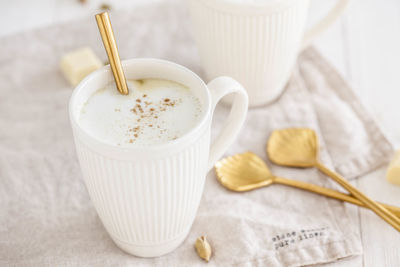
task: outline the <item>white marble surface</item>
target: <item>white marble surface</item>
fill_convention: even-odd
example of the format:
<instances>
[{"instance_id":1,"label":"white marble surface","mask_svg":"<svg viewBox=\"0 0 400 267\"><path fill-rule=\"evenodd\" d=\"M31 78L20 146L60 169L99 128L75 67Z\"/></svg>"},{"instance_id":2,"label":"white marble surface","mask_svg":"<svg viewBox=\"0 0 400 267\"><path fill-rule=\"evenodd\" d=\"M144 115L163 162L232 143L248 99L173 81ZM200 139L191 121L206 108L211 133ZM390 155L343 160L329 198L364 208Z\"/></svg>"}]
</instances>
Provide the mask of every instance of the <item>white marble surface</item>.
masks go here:
<instances>
[{"instance_id":1,"label":"white marble surface","mask_svg":"<svg viewBox=\"0 0 400 267\"><path fill-rule=\"evenodd\" d=\"M394 0L379 1L375 0L352 0L345 14L331 27L318 38L314 43L324 56L329 59L332 63L353 87L364 103L385 130L388 136L399 149L400 147L400 81L399 77L400 47L400 1ZM78 0L17 0L2 2L3 12L0 18L0 37L39 27L93 15L98 11L101 4L109 4L115 9L119 9L156 2L178 0L133 0L129 1L121 0L87 0L85 4L81 4ZM359 223L364 249L364 255L333 263L328 266L400 266L400 254L398 250L400 243L400 234L387 225L370 211L354 208L353 217ZM400 206L400 188L387 183L385 179L385 166L355 181L356 186L370 196L380 201ZM316 20L326 12L335 0L312 1L310 12L310 23Z\"/></svg>"}]
</instances>

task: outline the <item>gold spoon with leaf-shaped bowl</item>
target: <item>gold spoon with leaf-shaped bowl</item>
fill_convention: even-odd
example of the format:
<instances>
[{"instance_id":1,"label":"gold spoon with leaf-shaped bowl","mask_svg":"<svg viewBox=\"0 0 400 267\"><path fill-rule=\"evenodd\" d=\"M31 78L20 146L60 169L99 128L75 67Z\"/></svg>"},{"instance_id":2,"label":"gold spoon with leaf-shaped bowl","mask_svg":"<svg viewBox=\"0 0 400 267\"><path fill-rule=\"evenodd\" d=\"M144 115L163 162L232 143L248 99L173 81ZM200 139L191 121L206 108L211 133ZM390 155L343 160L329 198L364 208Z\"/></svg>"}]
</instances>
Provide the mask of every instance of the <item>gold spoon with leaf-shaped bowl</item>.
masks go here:
<instances>
[{"instance_id":1,"label":"gold spoon with leaf-shaped bowl","mask_svg":"<svg viewBox=\"0 0 400 267\"><path fill-rule=\"evenodd\" d=\"M215 164L215 168L218 180L222 185L230 190L240 192L248 191L275 184L281 184L301 189L350 203L365 207L361 201L347 194L331 189L308 183L275 176L271 173L265 162L255 154L251 152L247 152L242 154L237 154L233 156L227 157L219 161ZM384 204L381 204L394 213L400 217L400 208Z\"/></svg>"},{"instance_id":2,"label":"gold spoon with leaf-shaped bowl","mask_svg":"<svg viewBox=\"0 0 400 267\"><path fill-rule=\"evenodd\" d=\"M397 230L400 231L400 219L387 209L369 198L354 187L349 183L343 177L324 166L318 159L319 148L317 135L314 130L305 128L287 128L289 129L277 130L272 133L268 141L267 148L267 152L270 159L275 164L292 167L300 167L304 168L309 167L315 167L338 183L351 194Z\"/></svg>"}]
</instances>

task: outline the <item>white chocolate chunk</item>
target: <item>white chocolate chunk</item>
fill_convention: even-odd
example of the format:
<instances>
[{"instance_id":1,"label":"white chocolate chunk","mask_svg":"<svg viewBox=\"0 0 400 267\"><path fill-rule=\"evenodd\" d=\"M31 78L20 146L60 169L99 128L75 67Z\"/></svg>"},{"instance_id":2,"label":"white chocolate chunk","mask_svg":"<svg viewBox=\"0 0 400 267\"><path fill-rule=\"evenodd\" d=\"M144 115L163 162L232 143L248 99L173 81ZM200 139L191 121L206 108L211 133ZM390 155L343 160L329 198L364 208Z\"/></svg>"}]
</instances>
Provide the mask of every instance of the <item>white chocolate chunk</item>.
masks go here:
<instances>
[{"instance_id":1,"label":"white chocolate chunk","mask_svg":"<svg viewBox=\"0 0 400 267\"><path fill-rule=\"evenodd\" d=\"M60 66L62 71L64 75L70 83L71 85L75 86L84 78L89 74L95 70L103 66L101 61L92 50L92 49L88 47L85 47L72 51L65 55L61 59Z\"/></svg>"},{"instance_id":2,"label":"white chocolate chunk","mask_svg":"<svg viewBox=\"0 0 400 267\"><path fill-rule=\"evenodd\" d=\"M398 185L400 185L400 150L398 151L397 151L395 155L388 168L386 176L388 181L391 183Z\"/></svg>"}]
</instances>

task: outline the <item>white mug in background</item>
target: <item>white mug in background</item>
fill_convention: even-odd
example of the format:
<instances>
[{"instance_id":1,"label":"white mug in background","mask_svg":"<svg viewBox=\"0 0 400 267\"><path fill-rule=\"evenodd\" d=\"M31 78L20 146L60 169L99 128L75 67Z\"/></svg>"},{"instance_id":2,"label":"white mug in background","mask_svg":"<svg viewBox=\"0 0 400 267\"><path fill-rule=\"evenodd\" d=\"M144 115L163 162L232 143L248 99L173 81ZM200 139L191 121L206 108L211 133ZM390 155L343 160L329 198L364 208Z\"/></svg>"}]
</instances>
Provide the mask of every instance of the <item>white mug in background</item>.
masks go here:
<instances>
[{"instance_id":1,"label":"white mug in background","mask_svg":"<svg viewBox=\"0 0 400 267\"><path fill-rule=\"evenodd\" d=\"M235 0L189 0L190 11L193 23L196 41L198 45L203 66L208 79L223 75L232 77L240 82L246 89L248 93L250 106L258 106L271 102L281 94L291 73L299 51L310 43L313 38L329 26L343 11L349 0L339 0L327 16L326 16L310 29L304 32L309 4L309 0L261 0L257 1Z\"/></svg>"},{"instance_id":2,"label":"white mug in background","mask_svg":"<svg viewBox=\"0 0 400 267\"><path fill-rule=\"evenodd\" d=\"M74 91L69 103L69 113L78 157L86 186L95 208L104 226L116 244L123 250L136 256L153 257L168 253L180 245L187 236L193 222L203 191L206 174L235 138L244 121L247 111L248 99L244 87L229 77L218 77L206 85L196 74L184 67L171 62L154 59L133 59L122 62L127 79L159 78L174 81L188 86L199 99L204 109L198 124L186 134L165 144L136 147L122 147L104 143L89 134L80 126L78 118L83 105L94 92L106 86L113 79L109 66L105 67L91 74L80 83ZM234 92L235 98L230 114L222 131L210 147L210 131L213 112L216 105L223 96Z\"/></svg>"}]
</instances>

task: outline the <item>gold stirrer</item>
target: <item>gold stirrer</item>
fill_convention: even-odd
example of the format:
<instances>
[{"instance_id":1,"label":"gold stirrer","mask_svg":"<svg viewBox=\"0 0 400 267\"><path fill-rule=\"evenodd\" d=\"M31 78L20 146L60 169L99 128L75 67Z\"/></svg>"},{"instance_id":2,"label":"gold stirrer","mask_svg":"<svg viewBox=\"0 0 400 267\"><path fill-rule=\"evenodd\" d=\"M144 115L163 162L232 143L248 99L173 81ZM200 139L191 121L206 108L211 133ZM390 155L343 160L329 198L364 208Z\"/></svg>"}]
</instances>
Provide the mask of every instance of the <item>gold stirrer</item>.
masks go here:
<instances>
[{"instance_id":1,"label":"gold stirrer","mask_svg":"<svg viewBox=\"0 0 400 267\"><path fill-rule=\"evenodd\" d=\"M121 64L117 46L115 39L108 12L104 12L95 15L95 16L100 33L110 64L115 81L117 88L120 93L128 96L129 92L124 73Z\"/></svg>"}]
</instances>

